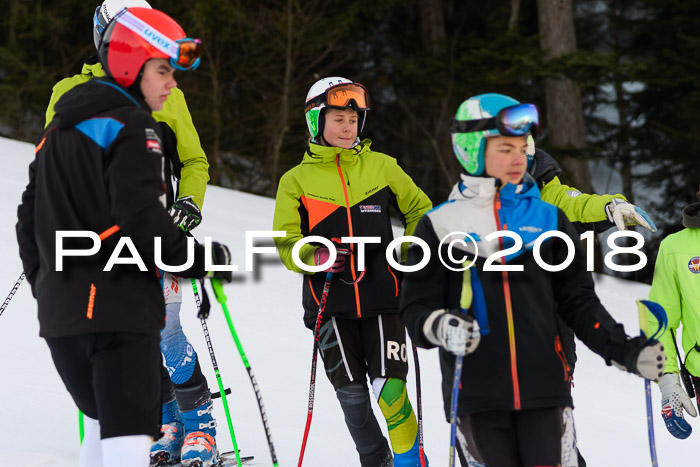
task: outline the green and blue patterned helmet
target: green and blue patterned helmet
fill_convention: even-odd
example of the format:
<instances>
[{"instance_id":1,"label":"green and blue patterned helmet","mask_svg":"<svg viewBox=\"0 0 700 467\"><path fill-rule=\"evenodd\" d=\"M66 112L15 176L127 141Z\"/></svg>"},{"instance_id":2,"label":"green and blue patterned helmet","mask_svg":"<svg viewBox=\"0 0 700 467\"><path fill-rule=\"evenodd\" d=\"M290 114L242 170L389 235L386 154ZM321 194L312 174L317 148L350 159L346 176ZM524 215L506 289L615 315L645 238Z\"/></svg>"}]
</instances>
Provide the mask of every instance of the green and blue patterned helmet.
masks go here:
<instances>
[{"instance_id":1,"label":"green and blue patterned helmet","mask_svg":"<svg viewBox=\"0 0 700 467\"><path fill-rule=\"evenodd\" d=\"M451 131L451 136L454 154L468 174L476 176L483 175L485 166L484 159L486 144L486 138L501 135L511 136L528 134L528 159L534 154L534 140L529 133L533 126L539 132L539 114L536 107L532 104L521 104L513 98L501 94L489 93L475 96L464 101L459 107L455 115ZM503 117L510 117L510 121ZM506 112L500 112L507 108Z\"/></svg>"}]
</instances>

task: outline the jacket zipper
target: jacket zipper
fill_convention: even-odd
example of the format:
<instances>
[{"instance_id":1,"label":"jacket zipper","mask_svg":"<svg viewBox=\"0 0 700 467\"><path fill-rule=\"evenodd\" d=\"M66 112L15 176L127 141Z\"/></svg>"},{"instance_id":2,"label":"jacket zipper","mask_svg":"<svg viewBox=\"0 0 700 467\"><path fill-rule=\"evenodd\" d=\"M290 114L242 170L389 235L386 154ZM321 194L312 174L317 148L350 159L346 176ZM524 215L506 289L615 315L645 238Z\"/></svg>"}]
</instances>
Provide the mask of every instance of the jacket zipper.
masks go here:
<instances>
[{"instance_id":1,"label":"jacket zipper","mask_svg":"<svg viewBox=\"0 0 700 467\"><path fill-rule=\"evenodd\" d=\"M514 404L514 410L521 410L521 405L519 387L519 381L517 367L517 360L515 340L513 315L509 281L509 277L507 271L502 271L503 285L507 319L510 352L511 364L511 370L513 390ZM497 192L494 199L494 214L498 230L507 230L507 226L505 223L501 229L499 214L500 206L500 193ZM503 238L499 236L499 247L504 250ZM501 256L501 264L505 266L505 256Z\"/></svg>"},{"instance_id":2,"label":"jacket zipper","mask_svg":"<svg viewBox=\"0 0 700 467\"><path fill-rule=\"evenodd\" d=\"M555 338L555 350L562 363L563 368L565 376L565 381L570 381L570 367L567 360L566 356L564 352L560 337L558 334Z\"/></svg>"},{"instance_id":3,"label":"jacket zipper","mask_svg":"<svg viewBox=\"0 0 700 467\"><path fill-rule=\"evenodd\" d=\"M349 234L352 238L354 236L348 195L345 181L340 164L339 154L336 154L336 161L337 169L342 185L345 198L346 210L349 230ZM357 317L362 318L359 291L359 290L356 278L354 260L354 254L350 254L351 272L356 301ZM354 252L353 244L351 244L350 249Z\"/></svg>"}]
</instances>

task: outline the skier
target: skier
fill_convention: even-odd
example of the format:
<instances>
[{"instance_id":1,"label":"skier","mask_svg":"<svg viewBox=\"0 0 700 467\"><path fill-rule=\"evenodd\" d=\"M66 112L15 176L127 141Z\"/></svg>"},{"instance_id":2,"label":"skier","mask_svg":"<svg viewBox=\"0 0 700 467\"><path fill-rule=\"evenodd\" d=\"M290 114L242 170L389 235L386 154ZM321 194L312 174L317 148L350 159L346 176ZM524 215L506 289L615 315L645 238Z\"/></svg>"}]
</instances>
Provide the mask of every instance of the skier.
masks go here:
<instances>
[{"instance_id":1,"label":"skier","mask_svg":"<svg viewBox=\"0 0 700 467\"><path fill-rule=\"evenodd\" d=\"M162 370L162 380L163 396L161 438L153 443L151 454L153 465L160 465L180 459L196 459L211 452L216 452L216 422L213 417L211 395L207 381L202 372L197 354L182 329L179 316L182 302L182 281L175 275L163 273L163 291L166 303L166 325L161 334L161 347L167 368ZM170 94L162 109L152 113L163 134L163 148L169 161L166 165L166 179L170 179L171 174L178 180L174 194L172 184L168 182L167 201L169 211L176 225L187 232L198 226L202 220L201 209L208 179L208 163L181 90L176 87L170 90ZM99 56L95 54L87 59L80 74L64 79L55 85L46 114L48 125L53 117L55 104L64 93L76 86L96 77L105 76ZM93 21L93 39L97 50L104 32L110 21L124 8L137 7L152 8L145 0L106 0L96 9Z\"/></svg>"},{"instance_id":2,"label":"skier","mask_svg":"<svg viewBox=\"0 0 700 467\"><path fill-rule=\"evenodd\" d=\"M30 166L30 180L18 209L17 237L26 276L38 301L40 335L45 338L57 370L79 409L85 414L85 432L79 466L148 466L151 441L159 435L161 405L159 333L165 319L163 295L154 256L156 239L160 239L163 263L181 266L187 259L186 234L174 226L167 212L162 135L150 112L160 110L177 84L173 76L174 69L194 69L201 53L200 40L187 38L180 25L163 13L154 9L134 8L121 11L105 30L98 52L107 76L90 81L65 93L55 105L56 114L36 147L36 157ZM180 273L184 277L204 277L204 247L196 246L193 266ZM89 231L99 234L99 242L81 238L55 239L63 231ZM67 258L60 263L55 255L66 249L86 250L96 243L93 255ZM217 264L228 264L231 258L225 246L214 243L213 258ZM131 258L111 259L117 256L128 245ZM144 31L154 29L161 33L157 40Z\"/></svg>"},{"instance_id":3,"label":"skier","mask_svg":"<svg viewBox=\"0 0 700 467\"><path fill-rule=\"evenodd\" d=\"M665 372L658 385L662 395L662 406L661 413L669 432L676 438L685 439L691 434L692 428L684 418L683 409L694 417L698 414L691 400L679 385L679 367L676 360L677 356L675 337L675 332L682 323L682 342L685 364L691 379L690 385L698 396L697 403L700 403L700 356L698 349L700 322L700 201L686 206L682 212L684 229L667 237L661 242L656 260L652 285L649 295L649 300L659 303L667 313L669 330L662 334L660 340L664 345L667 358ZM658 324L656 320L650 315L650 328Z\"/></svg>"},{"instance_id":4,"label":"skier","mask_svg":"<svg viewBox=\"0 0 700 467\"><path fill-rule=\"evenodd\" d=\"M398 272L389 265L385 256L387 246L393 238L389 213L390 207L401 217L408 235L412 232L419 218L432 207L429 200L392 157L371 150L371 140L358 138L364 126L369 108L369 96L365 87L344 78L328 77L317 81L307 93L305 115L311 139L301 163L283 175L279 183L274 214L274 230L286 231L286 237L275 239L282 262L288 269L304 274L303 289L304 324L314 330L326 273L313 274L293 262L292 250L296 242L307 236L320 236L338 243L341 237L380 236L380 242L364 246L366 271L358 271L357 245L338 245L340 254L324 272L334 272L320 330L320 349L327 375L334 388L363 466L420 466L417 420L407 396L405 383L408 369L405 330L397 314L400 279ZM329 247L306 243L301 248L299 256L304 264L309 266L329 264ZM372 412L366 381L367 377L387 423L393 455Z\"/></svg>"},{"instance_id":5,"label":"skier","mask_svg":"<svg viewBox=\"0 0 700 467\"><path fill-rule=\"evenodd\" d=\"M455 355L464 356L457 417L459 441L476 462L493 467L578 465L573 439L563 439L566 424L573 423L568 366L562 350L557 314L575 330L580 339L610 363L649 379L660 379L665 356L660 342L650 347L642 337L629 339L600 303L594 291L591 274L587 271L581 246L574 239L573 263L556 273L545 270L536 263L533 247L547 265L563 264L570 250L562 240L550 238L538 245L537 237L555 229L576 240L578 236L562 210L540 200L535 181L526 173L529 131L540 128L536 107L499 94L484 94L468 99L459 106L452 129L453 150L464 169L447 202L430 211L417 225L414 235L427 243L431 257L423 268L405 274L400 307L401 316L415 344L427 348L439 346L446 416L449 420ZM408 253L407 265L417 265L426 253L413 244ZM488 234L503 230L514 234L487 242ZM460 234L459 241L470 235L472 243L449 242L452 231ZM507 269L522 266L521 271ZM496 259L497 266L486 259Z\"/></svg>"}]
</instances>

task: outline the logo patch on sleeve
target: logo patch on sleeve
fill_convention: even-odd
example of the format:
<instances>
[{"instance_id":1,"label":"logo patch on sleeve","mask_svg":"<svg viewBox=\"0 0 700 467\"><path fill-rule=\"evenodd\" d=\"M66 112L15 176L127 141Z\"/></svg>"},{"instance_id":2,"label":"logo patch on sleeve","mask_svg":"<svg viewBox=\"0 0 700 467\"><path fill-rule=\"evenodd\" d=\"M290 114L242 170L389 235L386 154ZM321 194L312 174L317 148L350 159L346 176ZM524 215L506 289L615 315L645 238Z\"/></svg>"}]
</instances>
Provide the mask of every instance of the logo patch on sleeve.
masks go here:
<instances>
[{"instance_id":1,"label":"logo patch on sleeve","mask_svg":"<svg viewBox=\"0 0 700 467\"><path fill-rule=\"evenodd\" d=\"M152 128L146 128L145 130L146 144L146 148L149 152L158 154L162 154L162 149L161 140L159 136L156 131Z\"/></svg>"},{"instance_id":2,"label":"logo patch on sleeve","mask_svg":"<svg viewBox=\"0 0 700 467\"><path fill-rule=\"evenodd\" d=\"M689 261L688 266L689 270L693 273L696 274L700 273L700 257L694 257Z\"/></svg>"},{"instance_id":3,"label":"logo patch on sleeve","mask_svg":"<svg viewBox=\"0 0 700 467\"><path fill-rule=\"evenodd\" d=\"M360 211L362 213L381 213L381 205L359 205Z\"/></svg>"}]
</instances>

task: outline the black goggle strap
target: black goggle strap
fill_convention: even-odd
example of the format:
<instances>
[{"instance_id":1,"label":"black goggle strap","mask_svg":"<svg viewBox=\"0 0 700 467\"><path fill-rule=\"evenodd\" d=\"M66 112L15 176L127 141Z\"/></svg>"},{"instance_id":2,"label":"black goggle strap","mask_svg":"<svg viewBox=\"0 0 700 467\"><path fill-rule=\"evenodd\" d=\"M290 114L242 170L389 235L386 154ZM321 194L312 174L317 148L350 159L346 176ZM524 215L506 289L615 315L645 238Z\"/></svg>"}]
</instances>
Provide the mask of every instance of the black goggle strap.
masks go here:
<instances>
[{"instance_id":1,"label":"black goggle strap","mask_svg":"<svg viewBox=\"0 0 700 467\"><path fill-rule=\"evenodd\" d=\"M490 118L464 121L465 120L453 120L451 127L451 133L466 133L498 129L495 116Z\"/></svg>"}]
</instances>

